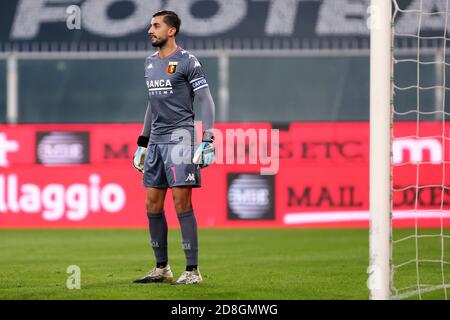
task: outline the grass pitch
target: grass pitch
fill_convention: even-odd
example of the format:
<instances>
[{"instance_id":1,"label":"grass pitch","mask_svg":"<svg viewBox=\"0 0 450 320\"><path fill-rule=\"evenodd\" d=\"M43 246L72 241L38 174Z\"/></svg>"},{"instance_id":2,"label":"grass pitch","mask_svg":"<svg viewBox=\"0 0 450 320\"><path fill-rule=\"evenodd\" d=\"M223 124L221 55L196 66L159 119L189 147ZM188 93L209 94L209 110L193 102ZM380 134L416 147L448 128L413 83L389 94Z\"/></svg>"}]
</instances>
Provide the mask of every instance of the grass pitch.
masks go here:
<instances>
[{"instance_id":1,"label":"grass pitch","mask_svg":"<svg viewBox=\"0 0 450 320\"><path fill-rule=\"evenodd\" d=\"M133 280L141 276L155 265L147 230L0 230L0 299L179 299L183 300L202 299L284 299L367 299L368 230L240 229L202 229L200 233L200 270L205 281L195 286L171 286L167 284L133 284ZM181 247L180 230L174 229L169 231L169 261L176 278L184 269L184 254ZM81 270L81 290L67 290L66 282L69 275L66 271L69 265L78 265Z\"/></svg>"}]
</instances>

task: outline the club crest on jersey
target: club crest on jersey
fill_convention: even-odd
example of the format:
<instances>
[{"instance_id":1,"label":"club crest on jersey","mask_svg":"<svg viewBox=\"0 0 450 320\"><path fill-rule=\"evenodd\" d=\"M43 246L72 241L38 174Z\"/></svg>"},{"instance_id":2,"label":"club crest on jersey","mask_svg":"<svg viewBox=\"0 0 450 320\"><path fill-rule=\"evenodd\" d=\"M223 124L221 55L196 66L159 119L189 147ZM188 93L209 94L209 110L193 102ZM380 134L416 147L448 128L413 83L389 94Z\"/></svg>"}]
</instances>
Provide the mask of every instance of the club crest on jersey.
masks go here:
<instances>
[{"instance_id":1,"label":"club crest on jersey","mask_svg":"<svg viewBox=\"0 0 450 320\"><path fill-rule=\"evenodd\" d=\"M167 70L167 72L170 76L170 74L174 74L175 73L177 68L178 62L169 62Z\"/></svg>"}]
</instances>

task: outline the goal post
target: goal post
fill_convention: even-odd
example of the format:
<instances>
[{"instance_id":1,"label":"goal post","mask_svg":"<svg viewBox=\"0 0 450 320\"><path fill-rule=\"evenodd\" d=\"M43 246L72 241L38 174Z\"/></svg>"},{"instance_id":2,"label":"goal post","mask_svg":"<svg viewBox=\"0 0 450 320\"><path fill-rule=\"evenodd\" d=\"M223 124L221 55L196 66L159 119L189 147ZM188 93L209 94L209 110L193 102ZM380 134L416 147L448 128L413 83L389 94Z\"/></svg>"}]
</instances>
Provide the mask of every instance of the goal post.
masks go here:
<instances>
[{"instance_id":1,"label":"goal post","mask_svg":"<svg viewBox=\"0 0 450 320\"><path fill-rule=\"evenodd\" d=\"M370 26L370 149L370 200L369 271L368 285L370 292L370 299L379 300L385 300L390 298L390 268L391 246L390 242L391 222L391 170L390 166L391 156L391 109L392 85L391 81L392 67L392 0L371 0L370 13L371 17Z\"/></svg>"},{"instance_id":2,"label":"goal post","mask_svg":"<svg viewBox=\"0 0 450 320\"><path fill-rule=\"evenodd\" d=\"M371 0L369 10L370 20L370 219L368 285L371 299L448 299L450 287L450 189L450 121L450 98L450 72L446 69L450 67L450 0Z\"/></svg>"}]
</instances>

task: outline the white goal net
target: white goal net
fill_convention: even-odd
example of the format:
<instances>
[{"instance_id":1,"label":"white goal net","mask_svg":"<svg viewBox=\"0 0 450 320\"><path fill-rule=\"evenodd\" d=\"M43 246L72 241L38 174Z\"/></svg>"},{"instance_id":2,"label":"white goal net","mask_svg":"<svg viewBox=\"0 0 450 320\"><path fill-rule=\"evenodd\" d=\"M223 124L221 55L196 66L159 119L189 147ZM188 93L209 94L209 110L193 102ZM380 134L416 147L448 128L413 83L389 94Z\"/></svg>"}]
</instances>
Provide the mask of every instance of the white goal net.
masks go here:
<instances>
[{"instance_id":1,"label":"white goal net","mask_svg":"<svg viewBox=\"0 0 450 320\"><path fill-rule=\"evenodd\" d=\"M450 27L449 15L450 0L392 0L392 71L391 86L392 90L391 123L391 196L392 210L390 264L390 296L395 299L448 299L450 292L450 206L450 124L447 120L450 115Z\"/></svg>"}]
</instances>

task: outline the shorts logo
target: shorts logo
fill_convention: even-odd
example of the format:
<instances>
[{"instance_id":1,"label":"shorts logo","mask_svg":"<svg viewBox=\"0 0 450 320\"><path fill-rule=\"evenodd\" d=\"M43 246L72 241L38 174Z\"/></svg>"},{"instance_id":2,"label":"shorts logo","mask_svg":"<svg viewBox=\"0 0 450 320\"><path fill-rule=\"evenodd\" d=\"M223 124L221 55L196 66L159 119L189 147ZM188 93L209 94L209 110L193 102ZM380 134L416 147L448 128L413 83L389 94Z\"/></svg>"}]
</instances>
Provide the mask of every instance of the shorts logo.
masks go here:
<instances>
[{"instance_id":1,"label":"shorts logo","mask_svg":"<svg viewBox=\"0 0 450 320\"><path fill-rule=\"evenodd\" d=\"M170 74L174 74L175 73L177 68L178 62L169 62L168 69L167 68L167 72L170 76Z\"/></svg>"},{"instance_id":2,"label":"shorts logo","mask_svg":"<svg viewBox=\"0 0 450 320\"><path fill-rule=\"evenodd\" d=\"M195 177L194 173L189 173L185 181L191 181L195 182Z\"/></svg>"}]
</instances>

